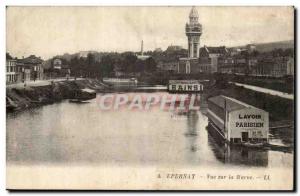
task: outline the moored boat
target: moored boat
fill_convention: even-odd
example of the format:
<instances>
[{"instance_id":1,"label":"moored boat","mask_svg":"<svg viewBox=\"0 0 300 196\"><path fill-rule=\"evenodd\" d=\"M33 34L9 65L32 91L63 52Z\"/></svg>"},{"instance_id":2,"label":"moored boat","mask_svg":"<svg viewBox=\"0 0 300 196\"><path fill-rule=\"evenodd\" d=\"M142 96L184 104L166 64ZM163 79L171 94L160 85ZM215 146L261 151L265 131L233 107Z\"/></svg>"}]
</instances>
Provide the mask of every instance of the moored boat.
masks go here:
<instances>
[{"instance_id":1,"label":"moored boat","mask_svg":"<svg viewBox=\"0 0 300 196\"><path fill-rule=\"evenodd\" d=\"M9 111L14 111L17 107L17 106L12 99L11 99L7 97L6 98L6 110Z\"/></svg>"},{"instance_id":2,"label":"moored boat","mask_svg":"<svg viewBox=\"0 0 300 196\"><path fill-rule=\"evenodd\" d=\"M72 99L69 100L72 102L78 102L85 101L96 98L96 93L95 91L91 89L85 88L86 89L75 90L73 93Z\"/></svg>"}]
</instances>

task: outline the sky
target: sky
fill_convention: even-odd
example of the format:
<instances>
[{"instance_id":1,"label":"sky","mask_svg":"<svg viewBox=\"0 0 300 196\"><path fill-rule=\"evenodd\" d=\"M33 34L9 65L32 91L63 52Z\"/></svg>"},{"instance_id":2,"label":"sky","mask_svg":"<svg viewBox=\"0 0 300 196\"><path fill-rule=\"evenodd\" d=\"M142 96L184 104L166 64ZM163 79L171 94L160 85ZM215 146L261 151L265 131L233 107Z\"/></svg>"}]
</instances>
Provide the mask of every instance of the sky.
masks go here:
<instances>
[{"instance_id":1,"label":"sky","mask_svg":"<svg viewBox=\"0 0 300 196\"><path fill-rule=\"evenodd\" d=\"M188 17L191 7L50 7L17 7L13 6L6 9L6 51L12 55L17 57L28 56L32 54L47 59L60 54L91 50L106 52L140 51L141 43L142 39L144 42L144 51L153 50L156 48L166 49L169 45L179 45L187 49L187 39L185 33L185 24L189 21ZM202 25L203 31L200 41L200 48L204 45L211 46L237 46L252 43L264 43L276 41L293 40L294 36L294 16L292 7L196 7L199 14L199 21Z\"/></svg>"}]
</instances>

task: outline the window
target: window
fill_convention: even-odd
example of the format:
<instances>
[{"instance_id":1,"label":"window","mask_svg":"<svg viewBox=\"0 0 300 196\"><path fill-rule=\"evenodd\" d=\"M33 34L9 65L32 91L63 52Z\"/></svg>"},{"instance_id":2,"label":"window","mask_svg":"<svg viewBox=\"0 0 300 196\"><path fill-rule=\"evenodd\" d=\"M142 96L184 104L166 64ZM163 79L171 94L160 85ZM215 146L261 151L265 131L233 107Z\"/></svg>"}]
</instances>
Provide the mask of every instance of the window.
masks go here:
<instances>
[{"instance_id":1,"label":"window","mask_svg":"<svg viewBox=\"0 0 300 196\"><path fill-rule=\"evenodd\" d=\"M197 48L197 44L195 43L193 47L193 54L194 52L193 57L197 57L197 51L198 53Z\"/></svg>"},{"instance_id":2,"label":"window","mask_svg":"<svg viewBox=\"0 0 300 196\"><path fill-rule=\"evenodd\" d=\"M257 133L258 137L262 137L262 132L261 131L257 131Z\"/></svg>"}]
</instances>

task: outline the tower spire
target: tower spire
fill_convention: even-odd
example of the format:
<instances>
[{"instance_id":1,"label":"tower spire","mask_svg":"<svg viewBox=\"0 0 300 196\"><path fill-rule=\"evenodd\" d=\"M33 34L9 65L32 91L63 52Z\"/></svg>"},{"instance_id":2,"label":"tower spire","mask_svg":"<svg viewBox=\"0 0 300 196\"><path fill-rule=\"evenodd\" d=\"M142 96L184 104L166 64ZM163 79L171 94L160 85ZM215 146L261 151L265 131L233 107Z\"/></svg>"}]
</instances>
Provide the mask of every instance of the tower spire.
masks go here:
<instances>
[{"instance_id":1,"label":"tower spire","mask_svg":"<svg viewBox=\"0 0 300 196\"><path fill-rule=\"evenodd\" d=\"M193 6L190 12L189 17L190 18L198 18L199 16L197 10L195 6Z\"/></svg>"}]
</instances>

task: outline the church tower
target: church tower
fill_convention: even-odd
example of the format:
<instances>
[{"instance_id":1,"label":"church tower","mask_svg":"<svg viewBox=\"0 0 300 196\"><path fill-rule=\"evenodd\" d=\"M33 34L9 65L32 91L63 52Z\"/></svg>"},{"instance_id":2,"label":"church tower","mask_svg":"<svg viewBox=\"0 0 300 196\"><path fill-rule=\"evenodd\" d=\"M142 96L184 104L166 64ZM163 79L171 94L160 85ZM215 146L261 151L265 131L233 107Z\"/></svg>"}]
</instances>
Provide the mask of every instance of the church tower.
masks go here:
<instances>
[{"instance_id":1,"label":"church tower","mask_svg":"<svg viewBox=\"0 0 300 196\"><path fill-rule=\"evenodd\" d=\"M189 23L186 24L186 29L185 27L186 33L187 38L188 36L188 58L198 58L199 56L200 37L202 34L202 26L198 21L199 16L197 11L195 7L192 7L192 8L189 15Z\"/></svg>"}]
</instances>

